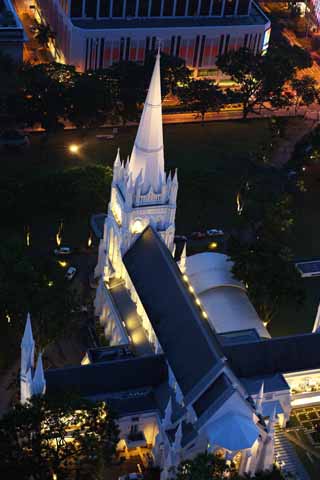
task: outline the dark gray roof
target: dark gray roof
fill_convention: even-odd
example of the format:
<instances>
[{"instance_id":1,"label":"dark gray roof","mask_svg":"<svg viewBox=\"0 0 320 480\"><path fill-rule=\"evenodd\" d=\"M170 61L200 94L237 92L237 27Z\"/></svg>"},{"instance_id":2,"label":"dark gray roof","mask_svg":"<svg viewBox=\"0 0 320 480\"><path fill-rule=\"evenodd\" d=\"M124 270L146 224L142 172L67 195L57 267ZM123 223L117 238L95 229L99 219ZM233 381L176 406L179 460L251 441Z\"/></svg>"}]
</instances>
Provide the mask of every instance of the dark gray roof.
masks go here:
<instances>
[{"instance_id":1,"label":"dark gray roof","mask_svg":"<svg viewBox=\"0 0 320 480\"><path fill-rule=\"evenodd\" d=\"M223 346L227 346L235 344L246 343L258 341L260 340L260 338L256 330L254 329L247 329L247 330L227 332L219 334L218 337L220 342Z\"/></svg>"},{"instance_id":2,"label":"dark gray roof","mask_svg":"<svg viewBox=\"0 0 320 480\"><path fill-rule=\"evenodd\" d=\"M200 417L222 394L228 390L231 385L230 381L228 379L224 373L222 373L193 404L193 407L198 417Z\"/></svg>"},{"instance_id":3,"label":"dark gray roof","mask_svg":"<svg viewBox=\"0 0 320 480\"><path fill-rule=\"evenodd\" d=\"M251 343L228 346L224 347L224 351L231 367L236 374L240 377L259 377L265 375L272 375L278 373L287 373L297 371L316 369L320 367L320 334L306 334L292 336L275 338Z\"/></svg>"},{"instance_id":4,"label":"dark gray roof","mask_svg":"<svg viewBox=\"0 0 320 480\"><path fill-rule=\"evenodd\" d=\"M93 395L86 397L94 402L99 401L105 401L111 409L119 416L136 415L142 413L160 411L153 388L148 387L148 388L135 391L135 390L130 391L127 395L116 394L116 395L105 394Z\"/></svg>"},{"instance_id":5,"label":"dark gray roof","mask_svg":"<svg viewBox=\"0 0 320 480\"><path fill-rule=\"evenodd\" d=\"M182 279L181 273L166 246L152 228L148 227L125 255L123 260L128 272L160 343L166 357L182 390L185 395L193 389L213 368L217 368L221 362L223 355L216 337L205 320L201 317L200 312Z\"/></svg>"},{"instance_id":6,"label":"dark gray roof","mask_svg":"<svg viewBox=\"0 0 320 480\"><path fill-rule=\"evenodd\" d=\"M80 28L89 29L114 29L159 28L195 27L194 28L208 27L246 25L265 25L269 20L253 3L250 15L244 16L210 17L183 17L167 18L169 17L157 18L153 17L143 18L121 19L122 18L102 19L92 19L94 18L81 19L73 18L71 19L74 25Z\"/></svg>"},{"instance_id":7,"label":"dark gray roof","mask_svg":"<svg viewBox=\"0 0 320 480\"><path fill-rule=\"evenodd\" d=\"M262 381L264 384L264 392L266 393L279 391L286 390L290 390L290 388L284 377L279 372L278 374L259 377L244 378L240 378L241 383L243 384L249 394L252 395L258 394L261 388Z\"/></svg>"},{"instance_id":8,"label":"dark gray roof","mask_svg":"<svg viewBox=\"0 0 320 480\"><path fill-rule=\"evenodd\" d=\"M140 357L94 364L68 368L50 369L45 371L45 376L48 393L61 390L68 390L76 392L86 397L106 393L127 391L147 387L154 387L167 380L167 365L163 355L155 355L151 356Z\"/></svg>"}]
</instances>

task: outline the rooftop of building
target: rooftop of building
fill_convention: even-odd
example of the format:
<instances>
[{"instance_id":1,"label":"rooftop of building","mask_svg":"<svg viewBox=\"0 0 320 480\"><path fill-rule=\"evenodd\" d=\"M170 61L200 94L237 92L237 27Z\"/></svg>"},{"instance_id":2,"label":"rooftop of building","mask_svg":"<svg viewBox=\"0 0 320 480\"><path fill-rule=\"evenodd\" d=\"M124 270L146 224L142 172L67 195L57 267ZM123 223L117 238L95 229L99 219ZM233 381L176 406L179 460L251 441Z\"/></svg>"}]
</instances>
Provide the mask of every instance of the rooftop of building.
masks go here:
<instances>
[{"instance_id":1,"label":"rooftop of building","mask_svg":"<svg viewBox=\"0 0 320 480\"><path fill-rule=\"evenodd\" d=\"M229 258L225 255L220 253L204 252L205 253L196 254L186 258L186 273L209 317L209 322L212 327L218 334L244 330L254 329L260 337L265 338L271 337L256 312L247 295L244 285L234 278L231 270L233 265Z\"/></svg>"},{"instance_id":2,"label":"rooftop of building","mask_svg":"<svg viewBox=\"0 0 320 480\"><path fill-rule=\"evenodd\" d=\"M320 334L315 333L311 333L284 337L281 337L241 344L225 346L223 349L231 367L238 377L259 377L281 373L297 372L307 370L313 370L319 368Z\"/></svg>"},{"instance_id":3,"label":"rooftop of building","mask_svg":"<svg viewBox=\"0 0 320 480\"><path fill-rule=\"evenodd\" d=\"M155 387L167 380L167 365L163 355L153 355L149 356L128 358L123 359L80 366L46 370L45 375L47 392L55 392L61 390L65 391L69 390L77 393L85 397L103 396L105 394L119 394L119 392L124 392L122 396L117 395L117 398L135 398L138 396L131 393L132 391L136 393L150 387Z\"/></svg>"},{"instance_id":4,"label":"rooftop of building","mask_svg":"<svg viewBox=\"0 0 320 480\"><path fill-rule=\"evenodd\" d=\"M142 18L113 18L97 19L91 18L85 19L71 18L73 24L77 27L85 29L116 29L163 28L187 28L215 27L251 25L264 25L269 23L269 19L255 3L253 3L250 14L245 16L208 17L177 17L171 18L167 17L159 18L146 17Z\"/></svg>"},{"instance_id":5,"label":"rooftop of building","mask_svg":"<svg viewBox=\"0 0 320 480\"><path fill-rule=\"evenodd\" d=\"M1 29L10 28L8 29L17 28L21 28L21 24L18 20L13 7L10 1L11 0L0 0L0 27Z\"/></svg>"},{"instance_id":6,"label":"rooftop of building","mask_svg":"<svg viewBox=\"0 0 320 480\"><path fill-rule=\"evenodd\" d=\"M159 342L182 391L186 395L208 376L212 379L211 373L214 368L219 369L222 363L223 354L216 336L205 320L183 281L181 273L167 247L154 230L148 226L124 257L124 263L155 332ZM194 362L194 355L198 357Z\"/></svg>"}]
</instances>

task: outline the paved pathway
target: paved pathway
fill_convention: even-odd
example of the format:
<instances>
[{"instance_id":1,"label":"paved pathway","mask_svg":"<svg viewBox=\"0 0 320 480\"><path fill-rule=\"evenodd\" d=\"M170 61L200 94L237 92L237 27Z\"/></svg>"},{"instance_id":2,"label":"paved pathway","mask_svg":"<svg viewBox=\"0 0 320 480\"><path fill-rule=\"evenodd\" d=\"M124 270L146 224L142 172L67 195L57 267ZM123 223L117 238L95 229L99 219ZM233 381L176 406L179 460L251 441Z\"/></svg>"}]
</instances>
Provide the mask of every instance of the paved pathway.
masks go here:
<instances>
[{"instance_id":1,"label":"paved pathway","mask_svg":"<svg viewBox=\"0 0 320 480\"><path fill-rule=\"evenodd\" d=\"M296 452L294 447L287 437L285 430L280 428L276 425L275 432L275 454L277 461L282 467L283 470L287 472L292 474L296 480L310 480L309 476L301 462Z\"/></svg>"}]
</instances>

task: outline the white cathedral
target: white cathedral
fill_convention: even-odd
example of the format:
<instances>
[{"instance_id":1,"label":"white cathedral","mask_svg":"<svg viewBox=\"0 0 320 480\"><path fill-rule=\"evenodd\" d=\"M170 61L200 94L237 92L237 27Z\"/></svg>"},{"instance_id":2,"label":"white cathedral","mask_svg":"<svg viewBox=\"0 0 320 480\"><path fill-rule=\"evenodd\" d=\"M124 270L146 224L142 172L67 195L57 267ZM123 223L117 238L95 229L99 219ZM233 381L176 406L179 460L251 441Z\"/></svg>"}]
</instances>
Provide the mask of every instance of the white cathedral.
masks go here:
<instances>
[{"instance_id":1,"label":"white cathedral","mask_svg":"<svg viewBox=\"0 0 320 480\"><path fill-rule=\"evenodd\" d=\"M247 298L245 287L233 278L227 256L215 253L204 253L187 257L185 248L178 263L174 259L175 212L178 189L177 173L165 175L160 76L160 54L158 54L131 157L123 163L119 150L114 165L111 195L95 272L98 283L95 301L95 311L111 346L89 350L83 360L82 365L43 371L41 355L34 370L34 343L29 316L21 347L21 401L25 402L31 395L70 388L93 400L104 400L118 412L121 438L117 449L127 453L138 448L148 450L154 464L161 468L161 480L171 478L175 468L182 461L206 450L216 452L235 462L240 474L252 475L259 471L271 468L275 460L274 431L285 426L297 398L293 394L294 389L306 377L320 378L320 336L317 332L272 339Z\"/></svg>"}]
</instances>

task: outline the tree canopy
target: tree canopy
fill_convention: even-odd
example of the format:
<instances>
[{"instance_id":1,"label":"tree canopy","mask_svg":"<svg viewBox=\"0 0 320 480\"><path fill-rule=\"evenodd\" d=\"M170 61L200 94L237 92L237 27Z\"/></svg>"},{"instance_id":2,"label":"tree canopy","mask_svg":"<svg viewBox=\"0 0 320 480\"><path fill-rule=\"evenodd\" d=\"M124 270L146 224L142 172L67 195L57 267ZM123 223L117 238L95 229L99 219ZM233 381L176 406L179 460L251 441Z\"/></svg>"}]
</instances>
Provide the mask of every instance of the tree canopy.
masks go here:
<instances>
[{"instance_id":1,"label":"tree canopy","mask_svg":"<svg viewBox=\"0 0 320 480\"><path fill-rule=\"evenodd\" d=\"M119 438L119 430L115 421L115 416L104 403L94 404L74 394L63 394L58 392L54 395L35 396L25 405L18 404L0 418L0 448L1 452L0 471L1 478L18 478L22 480L28 480L32 478L36 480L51 480L55 474L57 480L80 479L94 479L99 478L99 472L112 461Z\"/></svg>"},{"instance_id":2,"label":"tree canopy","mask_svg":"<svg viewBox=\"0 0 320 480\"><path fill-rule=\"evenodd\" d=\"M239 475L233 462L228 462L222 457L218 455L206 452L199 454L191 460L187 460L180 463L174 477L177 480L221 480L225 478L236 480L243 480L248 477L243 477ZM281 471L275 467L269 471L260 472L253 476L251 480L284 480L285 478Z\"/></svg>"},{"instance_id":3,"label":"tree canopy","mask_svg":"<svg viewBox=\"0 0 320 480\"><path fill-rule=\"evenodd\" d=\"M241 193L241 207L237 220L237 225L228 242L228 254L233 264L232 271L234 275L246 285L249 296L260 317L264 322L269 323L281 305L289 301L294 303L298 306L304 302L305 294L301 278L294 265L292 252L290 244L294 220L291 208L291 197L282 189L282 185L276 174L267 176L265 172L249 179Z\"/></svg>"}]
</instances>

